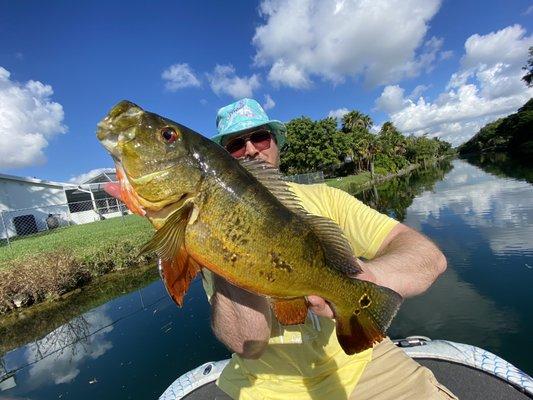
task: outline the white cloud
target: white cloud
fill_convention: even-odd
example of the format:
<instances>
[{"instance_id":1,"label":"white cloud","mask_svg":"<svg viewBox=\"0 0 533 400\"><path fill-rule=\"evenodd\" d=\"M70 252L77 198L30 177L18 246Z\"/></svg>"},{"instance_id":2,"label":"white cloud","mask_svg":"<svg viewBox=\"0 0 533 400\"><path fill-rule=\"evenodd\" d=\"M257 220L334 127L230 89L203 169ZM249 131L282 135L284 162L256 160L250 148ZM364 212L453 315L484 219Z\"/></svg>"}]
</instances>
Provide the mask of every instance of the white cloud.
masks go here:
<instances>
[{"instance_id":1,"label":"white cloud","mask_svg":"<svg viewBox=\"0 0 533 400\"><path fill-rule=\"evenodd\" d=\"M533 5L530 5L523 13L522 15L528 15L533 14Z\"/></svg>"},{"instance_id":2,"label":"white cloud","mask_svg":"<svg viewBox=\"0 0 533 400\"><path fill-rule=\"evenodd\" d=\"M409 98L414 99L418 99L422 93L429 89L430 87L431 86L420 84L422 85L417 85L413 90L409 96Z\"/></svg>"},{"instance_id":3,"label":"white cloud","mask_svg":"<svg viewBox=\"0 0 533 400\"><path fill-rule=\"evenodd\" d=\"M165 88L170 91L176 91L183 88L190 87L199 87L201 84L199 80L196 76L193 71L187 63L182 63L180 64L174 64L167 68L161 75L162 79L167 82L165 82Z\"/></svg>"},{"instance_id":4,"label":"white cloud","mask_svg":"<svg viewBox=\"0 0 533 400\"><path fill-rule=\"evenodd\" d=\"M64 116L63 107L58 103L51 100L53 93L52 87L37 81L30 80L25 83L16 82L10 78L10 72L0 66L0 168L17 168L40 164L46 161L44 150L48 145L48 140L58 134L67 132L67 128L63 123Z\"/></svg>"},{"instance_id":5,"label":"white cloud","mask_svg":"<svg viewBox=\"0 0 533 400\"><path fill-rule=\"evenodd\" d=\"M346 108L342 108L338 109L329 111L328 116L329 117L331 117L341 120L343 116L349 112L350 111Z\"/></svg>"},{"instance_id":6,"label":"white cloud","mask_svg":"<svg viewBox=\"0 0 533 400\"><path fill-rule=\"evenodd\" d=\"M528 45L533 45L533 41L531 37L524 37L526 31L519 25L512 25L496 32L492 32L486 35L475 34L469 37L465 43L465 55L462 60L462 62L465 68L477 67L482 64L489 65L493 65L497 63L504 63L512 65L519 64L523 64L527 58L528 50Z\"/></svg>"},{"instance_id":7,"label":"white cloud","mask_svg":"<svg viewBox=\"0 0 533 400\"><path fill-rule=\"evenodd\" d=\"M394 113L400 110L405 107L407 101L404 97L404 89L403 89L397 85L390 85L385 87L380 97L376 100L376 104L377 108L389 113Z\"/></svg>"},{"instance_id":8,"label":"white cloud","mask_svg":"<svg viewBox=\"0 0 533 400\"><path fill-rule=\"evenodd\" d=\"M452 50L447 50L439 53L439 59L442 60L440 61L449 59L453 57L454 53Z\"/></svg>"},{"instance_id":9,"label":"white cloud","mask_svg":"<svg viewBox=\"0 0 533 400\"><path fill-rule=\"evenodd\" d=\"M110 168L96 168L98 169L93 169L86 173L81 174L77 176L73 177L69 179L69 182L78 184L83 182L100 174L105 172L109 172Z\"/></svg>"},{"instance_id":10,"label":"white cloud","mask_svg":"<svg viewBox=\"0 0 533 400\"><path fill-rule=\"evenodd\" d=\"M297 89L303 89L311 87L311 82L304 71L301 68L294 64L286 64L283 59L280 59L275 62L269 71L268 78L275 86L279 86L280 84Z\"/></svg>"},{"instance_id":11,"label":"white cloud","mask_svg":"<svg viewBox=\"0 0 533 400\"><path fill-rule=\"evenodd\" d=\"M314 76L336 83L342 82L346 77L363 76L367 84L375 85L395 82L405 77L415 76L425 69L430 71L440 52L442 40L435 37L425 41L429 22L439 9L441 0L410 0L395 2L384 0L343 1L323 0L263 0L260 6L260 13L265 19L265 23L257 28L253 40L256 50L255 61L256 65L270 67L268 78L272 83L297 88L305 88L310 86Z\"/></svg>"},{"instance_id":12,"label":"white cloud","mask_svg":"<svg viewBox=\"0 0 533 400\"><path fill-rule=\"evenodd\" d=\"M387 86L376 101L377 106L389 112L391 121L402 131L407 134L419 134L428 133L432 136L437 136L449 141L454 145L458 145L471 137L486 123L516 111L521 106L533 95L533 89L527 87L521 79L523 72L521 68L527 58L528 48L533 45L533 36L525 36L525 30L516 25L483 36L476 34L468 38L465 43L465 53L461 62L462 68L452 75L445 90L433 102L421 97L416 101L404 98L403 89L398 86Z\"/></svg>"},{"instance_id":13,"label":"white cloud","mask_svg":"<svg viewBox=\"0 0 533 400\"><path fill-rule=\"evenodd\" d=\"M260 87L259 77L256 73L249 77L238 77L235 72L235 68L231 65L216 65L216 66L212 74L207 74L210 85L215 94L219 95L222 94L226 94L236 99L247 97L253 97L253 91Z\"/></svg>"},{"instance_id":14,"label":"white cloud","mask_svg":"<svg viewBox=\"0 0 533 400\"><path fill-rule=\"evenodd\" d=\"M74 319L54 330L42 338L27 346L25 353L26 363L30 366L28 372L30 380L29 387L34 388L50 382L57 384L72 382L79 374L82 366L89 359L97 359L113 347L112 343L106 339L106 334L113 330L112 321L107 314L104 306L102 310L90 312ZM102 329L98 329L101 325Z\"/></svg>"},{"instance_id":15,"label":"white cloud","mask_svg":"<svg viewBox=\"0 0 533 400\"><path fill-rule=\"evenodd\" d=\"M274 100L272 99L270 95L266 94L268 95L265 95L265 101L262 107L263 107L264 110L268 110L274 108L276 104Z\"/></svg>"}]
</instances>

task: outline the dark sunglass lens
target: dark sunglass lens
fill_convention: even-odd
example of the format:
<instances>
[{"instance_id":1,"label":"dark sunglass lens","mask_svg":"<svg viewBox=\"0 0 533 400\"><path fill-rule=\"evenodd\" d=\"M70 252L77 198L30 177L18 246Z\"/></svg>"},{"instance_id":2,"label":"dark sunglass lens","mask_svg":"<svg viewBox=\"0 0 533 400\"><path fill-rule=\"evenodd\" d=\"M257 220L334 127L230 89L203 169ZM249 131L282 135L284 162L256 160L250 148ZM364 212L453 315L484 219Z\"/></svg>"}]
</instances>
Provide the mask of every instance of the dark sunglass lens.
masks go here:
<instances>
[{"instance_id":1,"label":"dark sunglass lens","mask_svg":"<svg viewBox=\"0 0 533 400\"><path fill-rule=\"evenodd\" d=\"M245 148L245 140L242 138L238 138L229 142L225 147L227 151L231 154L233 154Z\"/></svg>"},{"instance_id":2,"label":"dark sunglass lens","mask_svg":"<svg viewBox=\"0 0 533 400\"><path fill-rule=\"evenodd\" d=\"M270 142L272 138L271 133L268 131L261 131L255 133L251 135L250 140L258 150L265 150L270 147Z\"/></svg>"}]
</instances>

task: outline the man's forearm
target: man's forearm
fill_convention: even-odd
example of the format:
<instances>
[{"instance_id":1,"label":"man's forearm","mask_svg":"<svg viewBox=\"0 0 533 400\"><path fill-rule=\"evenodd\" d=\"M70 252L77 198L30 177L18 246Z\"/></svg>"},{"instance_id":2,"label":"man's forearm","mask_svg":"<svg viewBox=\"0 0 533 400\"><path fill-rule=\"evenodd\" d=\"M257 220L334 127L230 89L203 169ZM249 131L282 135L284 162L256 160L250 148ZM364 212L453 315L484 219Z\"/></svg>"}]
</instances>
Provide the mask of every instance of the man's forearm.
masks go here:
<instances>
[{"instance_id":1,"label":"man's forearm","mask_svg":"<svg viewBox=\"0 0 533 400\"><path fill-rule=\"evenodd\" d=\"M270 306L267 300L263 297L255 295L234 286L219 277L215 276L215 291L211 301L212 307L212 328L217 337L231 350L245 358L256 358L261 355L268 342L271 329L271 319Z\"/></svg>"},{"instance_id":2,"label":"man's forearm","mask_svg":"<svg viewBox=\"0 0 533 400\"><path fill-rule=\"evenodd\" d=\"M440 250L426 237L409 228L405 228L399 233L382 249L378 253L377 257L365 262L365 269L371 270L375 278L375 283L393 289L404 297L412 297L425 291L446 268L446 259Z\"/></svg>"}]
</instances>

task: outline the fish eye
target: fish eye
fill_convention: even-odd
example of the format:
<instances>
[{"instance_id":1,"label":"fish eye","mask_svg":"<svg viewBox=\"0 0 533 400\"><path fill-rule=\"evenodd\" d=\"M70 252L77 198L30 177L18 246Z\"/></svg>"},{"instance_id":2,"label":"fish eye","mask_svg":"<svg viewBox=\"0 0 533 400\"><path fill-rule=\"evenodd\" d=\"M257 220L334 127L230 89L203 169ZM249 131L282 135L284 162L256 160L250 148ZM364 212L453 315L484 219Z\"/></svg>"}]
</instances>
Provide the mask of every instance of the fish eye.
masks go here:
<instances>
[{"instance_id":1,"label":"fish eye","mask_svg":"<svg viewBox=\"0 0 533 400\"><path fill-rule=\"evenodd\" d=\"M171 144L177 140L179 136L177 132L174 128L170 127L165 127L161 129L160 133L163 140L165 142L168 144Z\"/></svg>"}]
</instances>

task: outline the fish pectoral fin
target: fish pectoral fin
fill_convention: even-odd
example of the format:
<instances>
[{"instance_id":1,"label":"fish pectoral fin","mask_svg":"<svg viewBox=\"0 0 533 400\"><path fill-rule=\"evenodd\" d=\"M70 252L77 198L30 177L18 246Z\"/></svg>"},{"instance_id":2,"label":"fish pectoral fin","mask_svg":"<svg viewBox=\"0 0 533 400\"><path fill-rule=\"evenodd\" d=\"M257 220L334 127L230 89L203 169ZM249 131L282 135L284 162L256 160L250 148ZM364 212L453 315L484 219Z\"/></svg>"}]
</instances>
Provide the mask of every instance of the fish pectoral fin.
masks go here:
<instances>
[{"instance_id":1,"label":"fish pectoral fin","mask_svg":"<svg viewBox=\"0 0 533 400\"><path fill-rule=\"evenodd\" d=\"M307 314L307 304L304 298L303 298L288 299L290 300L280 299L274 299L271 305L273 311L278 321L283 325L292 325L301 324L305 323L305 321Z\"/></svg>"},{"instance_id":2,"label":"fish pectoral fin","mask_svg":"<svg viewBox=\"0 0 533 400\"><path fill-rule=\"evenodd\" d=\"M160 275L169 294L174 301L181 307L183 304L183 299L192 281L201 269L200 265L188 254L183 245L179 250L175 259L171 260L160 260L159 269Z\"/></svg>"},{"instance_id":3,"label":"fish pectoral fin","mask_svg":"<svg viewBox=\"0 0 533 400\"><path fill-rule=\"evenodd\" d=\"M185 231L189 218L194 207L194 205L191 201L187 201L179 208L170 215L165 223L155 234L152 239L141 248L140 255L152 251L156 252L160 259L165 262L174 261L177 257L180 250L184 246Z\"/></svg>"},{"instance_id":4,"label":"fish pectoral fin","mask_svg":"<svg viewBox=\"0 0 533 400\"><path fill-rule=\"evenodd\" d=\"M188 201L170 215L166 223L156 232L154 236L141 250L141 254L152 251L156 252L160 259L159 272L168 292L174 301L180 306L183 304L183 298L192 280L200 270L199 264L190 257L185 248L185 232L194 204Z\"/></svg>"}]
</instances>

